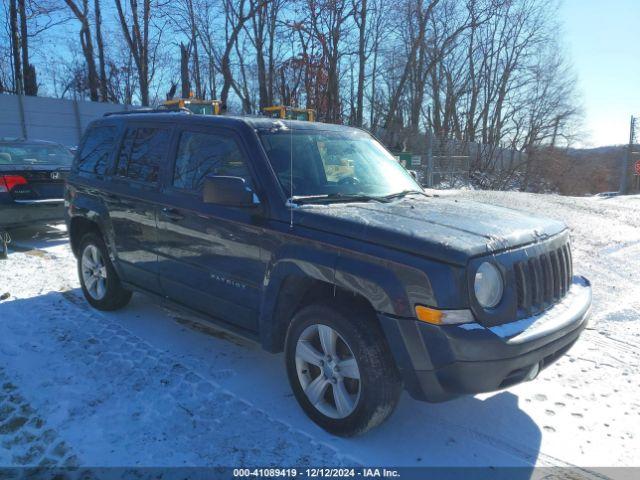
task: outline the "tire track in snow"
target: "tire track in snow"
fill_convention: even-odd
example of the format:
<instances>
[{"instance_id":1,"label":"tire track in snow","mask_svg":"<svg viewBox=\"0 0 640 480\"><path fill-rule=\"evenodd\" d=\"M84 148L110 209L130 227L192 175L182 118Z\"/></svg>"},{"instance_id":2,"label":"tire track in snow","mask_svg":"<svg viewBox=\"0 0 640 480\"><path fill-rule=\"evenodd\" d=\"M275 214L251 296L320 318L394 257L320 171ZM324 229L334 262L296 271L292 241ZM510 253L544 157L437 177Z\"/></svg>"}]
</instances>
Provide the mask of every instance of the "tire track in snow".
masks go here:
<instances>
[{"instance_id":1,"label":"tire track in snow","mask_svg":"<svg viewBox=\"0 0 640 480\"><path fill-rule=\"evenodd\" d=\"M490 435L465 426L442 420L440 417L432 416L431 419L433 423L443 426L448 430L465 436L470 437L477 441L491 446L497 449L524 460L537 467L548 467L571 468L571 478L576 480L589 479L604 479L609 478L592 470L574 465L559 458L545 453L541 451L534 452L519 444L511 439L505 439Z\"/></svg>"},{"instance_id":2,"label":"tire track in snow","mask_svg":"<svg viewBox=\"0 0 640 480\"><path fill-rule=\"evenodd\" d=\"M65 442L61 440L57 432L48 426L47 421L43 417L27 400L15 383L9 376L4 368L0 367L0 443L5 453L0 453L0 465L13 465L46 467L55 466L73 467L77 466L77 457Z\"/></svg>"},{"instance_id":3,"label":"tire track in snow","mask_svg":"<svg viewBox=\"0 0 640 480\"><path fill-rule=\"evenodd\" d=\"M555 466L579 468L574 465L551 455L546 454L541 451L532 451L512 441L495 436L488 435L472 428L450 422L436 416L430 416L430 419L433 424L442 426L444 430L459 434L462 438L470 438L479 443L486 445L532 464L540 466ZM99 312L95 312L86 304L82 298L75 295L71 292L66 292L62 294L67 300L79 308L97 316L104 316ZM604 478L586 469L579 469L580 474L575 478ZM304 432L299 432L308 437L313 438ZM352 459L351 464L358 463ZM224 391L234 395L226 390Z\"/></svg>"},{"instance_id":4,"label":"tire track in snow","mask_svg":"<svg viewBox=\"0 0 640 480\"><path fill-rule=\"evenodd\" d=\"M150 465L171 464L172 450L177 448L180 453L192 450L187 463L191 465L306 465L356 465L356 460L277 419L189 368L172 356L154 347L101 314L94 311L72 292L65 292L60 295L54 294L45 301L41 298L37 310L41 313L29 319L33 329L24 324L23 336L41 338L48 329L52 343L40 346L53 376L64 375L73 379L69 385L76 398L60 395L69 400L68 415L58 428L77 449L83 464L101 457L100 447L122 442L133 452L139 444L156 443L149 451L156 453L140 460ZM122 419L113 418L111 425L105 423L103 408L115 415L124 415ZM78 438L78 424L86 426L85 438ZM127 422L133 427L123 435ZM125 451L119 457L128 457ZM11 302L2 306L8 308Z\"/></svg>"}]
</instances>

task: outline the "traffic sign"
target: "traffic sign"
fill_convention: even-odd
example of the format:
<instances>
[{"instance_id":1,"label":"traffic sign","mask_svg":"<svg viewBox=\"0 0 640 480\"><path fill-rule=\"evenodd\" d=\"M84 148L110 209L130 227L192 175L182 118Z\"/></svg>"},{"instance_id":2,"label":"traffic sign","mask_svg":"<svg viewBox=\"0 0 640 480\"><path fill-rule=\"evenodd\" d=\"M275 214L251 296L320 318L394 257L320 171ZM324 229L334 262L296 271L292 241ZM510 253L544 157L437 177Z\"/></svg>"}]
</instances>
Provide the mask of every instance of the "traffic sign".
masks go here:
<instances>
[{"instance_id":1,"label":"traffic sign","mask_svg":"<svg viewBox=\"0 0 640 480\"><path fill-rule=\"evenodd\" d=\"M640 176L640 160L638 160L635 162L635 166L634 171L635 175Z\"/></svg>"}]
</instances>

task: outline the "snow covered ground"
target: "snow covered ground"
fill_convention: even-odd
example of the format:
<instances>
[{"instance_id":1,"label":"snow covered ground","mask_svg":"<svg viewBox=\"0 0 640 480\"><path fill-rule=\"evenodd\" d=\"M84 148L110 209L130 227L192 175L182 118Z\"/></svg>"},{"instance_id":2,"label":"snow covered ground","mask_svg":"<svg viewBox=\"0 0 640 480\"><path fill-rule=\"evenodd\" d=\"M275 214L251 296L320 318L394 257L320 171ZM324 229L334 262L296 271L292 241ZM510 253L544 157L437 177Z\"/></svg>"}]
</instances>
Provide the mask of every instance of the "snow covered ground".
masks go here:
<instances>
[{"instance_id":1,"label":"snow covered ground","mask_svg":"<svg viewBox=\"0 0 640 480\"><path fill-rule=\"evenodd\" d=\"M324 432L307 419L295 401L286 380L282 355L265 354L259 347L175 311L165 310L139 294L124 311L105 314L89 308L79 289L74 260L62 227L15 232L9 260L0 261L0 292L11 295L0 303L0 466L40 464L103 466L303 465L484 466L640 466L640 238L640 197L578 198L500 192L438 191L439 195L470 198L562 219L571 227L575 270L593 280L594 306L590 325L572 351L533 381L501 391L434 405L418 402L404 395L395 414L383 426L359 438L339 439Z\"/></svg>"}]
</instances>

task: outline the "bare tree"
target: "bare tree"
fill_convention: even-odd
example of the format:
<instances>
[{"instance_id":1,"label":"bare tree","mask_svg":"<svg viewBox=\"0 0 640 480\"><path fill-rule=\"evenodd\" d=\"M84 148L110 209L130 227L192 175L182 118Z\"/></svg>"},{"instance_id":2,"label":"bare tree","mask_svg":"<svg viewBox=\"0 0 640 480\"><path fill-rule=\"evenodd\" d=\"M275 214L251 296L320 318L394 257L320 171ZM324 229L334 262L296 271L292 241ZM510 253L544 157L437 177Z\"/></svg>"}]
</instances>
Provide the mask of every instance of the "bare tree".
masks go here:
<instances>
[{"instance_id":1,"label":"bare tree","mask_svg":"<svg viewBox=\"0 0 640 480\"><path fill-rule=\"evenodd\" d=\"M236 5L232 0L223 0L224 13L225 17L225 34L224 45L219 56L219 69L223 78L223 83L220 96L221 103L227 105L229 93L233 85L234 79L231 63L231 56L236 46L240 33L244 27L245 23L255 15L256 10L270 0L263 0L257 3L249 3L249 7L246 12L246 0L238 0Z\"/></svg>"},{"instance_id":2,"label":"bare tree","mask_svg":"<svg viewBox=\"0 0 640 480\"><path fill-rule=\"evenodd\" d=\"M256 66L258 83L259 105L260 110L272 104L274 99L275 67L275 48L277 21L280 14L280 10L284 3L284 0L272 0L268 2L261 0L250 0L251 9L256 13L251 18L250 27L246 29L248 37L255 51Z\"/></svg>"},{"instance_id":3,"label":"bare tree","mask_svg":"<svg viewBox=\"0 0 640 480\"><path fill-rule=\"evenodd\" d=\"M9 0L9 23L12 51L14 86L16 93L28 95L37 95L38 87L35 67L30 63L29 46L29 35L28 20L29 16L27 10L26 0Z\"/></svg>"},{"instance_id":4,"label":"bare tree","mask_svg":"<svg viewBox=\"0 0 640 480\"><path fill-rule=\"evenodd\" d=\"M99 81L95 61L93 43L90 23L89 18L89 7L88 0L81 0L82 4L78 4L73 0L64 0L67 5L81 24L80 35L80 41L87 68L88 78L88 84L91 101L99 101L99 95L98 88Z\"/></svg>"},{"instance_id":5,"label":"bare tree","mask_svg":"<svg viewBox=\"0 0 640 480\"><path fill-rule=\"evenodd\" d=\"M391 94L390 100L384 126L386 130L391 130L394 126L394 120L396 117L401 98L404 93L406 84L409 78L412 69L415 65L420 50L426 35L428 22L440 0L429 0L425 6L424 0L416 0L415 4L410 6L409 11L411 16L416 17L416 28L409 41L409 51L401 73L394 90Z\"/></svg>"},{"instance_id":6,"label":"bare tree","mask_svg":"<svg viewBox=\"0 0 640 480\"><path fill-rule=\"evenodd\" d=\"M554 18L558 0L328 0L174 0L115 0L114 16L123 35L105 44L102 36L111 30L111 3L96 0L6 0L6 42L0 44L0 79L3 89L23 93L36 87L34 63L45 89L53 84L56 95L73 95L130 103L134 98L147 106L170 88L179 74L182 96L188 96L192 87L198 97L217 96L226 105L249 113L277 103L317 109L319 120L369 127L391 147L419 152L428 145L460 145L460 150L473 159L471 170L478 173L479 185L510 185L515 177L523 186L538 184L539 153L570 143L579 131L580 110L573 76L562 55ZM69 42L57 66L42 65L38 42L32 40L50 24L65 21L65 13L80 22L80 42ZM170 24L171 34L168 39L162 32ZM64 13L55 7L63 4Z\"/></svg>"},{"instance_id":7,"label":"bare tree","mask_svg":"<svg viewBox=\"0 0 640 480\"><path fill-rule=\"evenodd\" d=\"M201 17L204 5L196 0L179 0L172 3L171 9L166 12L166 17L172 25L173 31L178 34L186 37L186 43L181 42L180 46L181 58L181 73L186 65L187 74L191 63L192 67L191 72L188 77L192 78L195 85L195 95L199 98L203 98L206 88L202 75L200 48L200 40L201 34L199 26L205 22ZM189 92L183 92L183 96L188 96L191 87L189 85ZM189 54L185 59L184 54ZM184 78L183 72L180 78ZM186 59L187 63L183 63Z\"/></svg>"},{"instance_id":8,"label":"bare tree","mask_svg":"<svg viewBox=\"0 0 640 480\"><path fill-rule=\"evenodd\" d=\"M327 121L335 123L341 122L342 113L340 89L340 61L345 53L343 41L349 33L350 25L348 21L352 16L352 4L346 0L307 0L305 5L307 17L303 27L320 46L323 61L326 65L327 76L326 93L326 111L320 113Z\"/></svg>"},{"instance_id":9,"label":"bare tree","mask_svg":"<svg viewBox=\"0 0 640 480\"><path fill-rule=\"evenodd\" d=\"M146 107L150 102L150 84L154 74L156 54L160 44L163 28L158 26L155 38L152 38L152 0L142 0L140 5L137 0L128 0L129 6L127 15L123 7L123 0L115 0L120 26L126 42L136 67L139 85L140 101ZM161 5L153 4L159 13Z\"/></svg>"}]
</instances>

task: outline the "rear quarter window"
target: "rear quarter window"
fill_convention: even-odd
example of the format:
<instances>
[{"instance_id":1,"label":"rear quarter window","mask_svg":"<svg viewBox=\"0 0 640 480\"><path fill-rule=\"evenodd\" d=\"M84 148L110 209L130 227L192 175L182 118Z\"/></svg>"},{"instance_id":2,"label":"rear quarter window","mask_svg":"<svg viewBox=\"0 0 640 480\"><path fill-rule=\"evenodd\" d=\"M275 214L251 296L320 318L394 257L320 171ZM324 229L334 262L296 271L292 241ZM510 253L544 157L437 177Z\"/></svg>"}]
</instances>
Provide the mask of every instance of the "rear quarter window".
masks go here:
<instances>
[{"instance_id":1,"label":"rear quarter window","mask_svg":"<svg viewBox=\"0 0 640 480\"><path fill-rule=\"evenodd\" d=\"M90 129L78 154L77 166L77 170L82 173L97 175L104 175L108 167L109 160L115 147L117 132L116 126L103 126Z\"/></svg>"}]
</instances>

